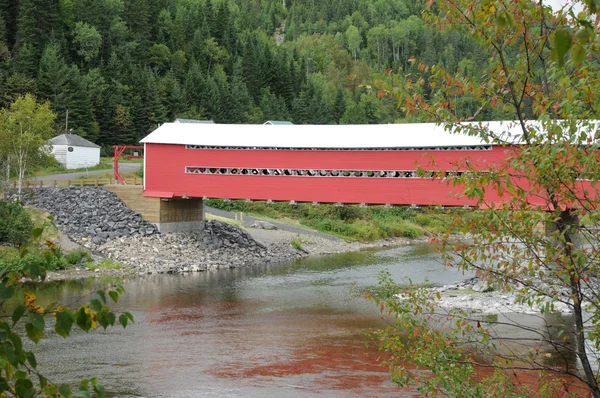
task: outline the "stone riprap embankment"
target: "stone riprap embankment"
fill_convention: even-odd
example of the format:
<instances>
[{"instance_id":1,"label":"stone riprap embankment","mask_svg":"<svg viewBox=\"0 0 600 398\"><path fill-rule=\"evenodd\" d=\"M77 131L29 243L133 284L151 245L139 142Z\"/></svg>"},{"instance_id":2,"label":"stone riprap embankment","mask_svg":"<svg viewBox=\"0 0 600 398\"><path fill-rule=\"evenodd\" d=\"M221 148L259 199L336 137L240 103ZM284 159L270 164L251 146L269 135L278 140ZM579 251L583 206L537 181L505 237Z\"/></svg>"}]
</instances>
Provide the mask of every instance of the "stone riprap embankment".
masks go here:
<instances>
[{"instance_id":1,"label":"stone riprap embankment","mask_svg":"<svg viewBox=\"0 0 600 398\"><path fill-rule=\"evenodd\" d=\"M289 243L264 245L258 242L245 230L219 221L206 221L199 229L188 234L160 234L154 225L146 222L136 213L126 207L116 195L101 188L91 187L73 187L69 188L45 188L35 189L32 195L25 200L29 204L45 210L54 216L56 225L73 241L89 249L96 254L130 266L138 273L196 272L222 268L232 268L268 262L277 262L305 256L305 252L294 249Z\"/></svg>"},{"instance_id":2,"label":"stone riprap embankment","mask_svg":"<svg viewBox=\"0 0 600 398\"><path fill-rule=\"evenodd\" d=\"M196 230L189 234L169 234L117 239L105 245L100 246L97 250L100 254L114 260L131 266L143 273L164 273L195 272L226 268L231 268L282 261L301 257L305 254L292 248L289 244L274 251L256 241L244 230L219 221L206 221L202 229Z\"/></svg>"},{"instance_id":3,"label":"stone riprap embankment","mask_svg":"<svg viewBox=\"0 0 600 398\"><path fill-rule=\"evenodd\" d=\"M41 188L35 189L32 195L26 198L26 203L45 210L54 216L54 223L70 238L79 243L88 239L93 245L100 245L114 239L122 237L154 235L158 233L157 227L143 220L141 216L125 206L115 194L99 187L73 187L69 188Z\"/></svg>"}]
</instances>

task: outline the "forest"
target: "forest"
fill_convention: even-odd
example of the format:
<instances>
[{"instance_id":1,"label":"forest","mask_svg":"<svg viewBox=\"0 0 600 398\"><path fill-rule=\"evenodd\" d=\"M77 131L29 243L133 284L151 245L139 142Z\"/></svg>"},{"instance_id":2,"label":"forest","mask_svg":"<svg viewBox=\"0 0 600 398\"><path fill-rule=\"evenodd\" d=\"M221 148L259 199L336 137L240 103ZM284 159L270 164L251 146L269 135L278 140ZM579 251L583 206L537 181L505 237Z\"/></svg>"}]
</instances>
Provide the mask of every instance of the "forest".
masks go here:
<instances>
[{"instance_id":1,"label":"forest","mask_svg":"<svg viewBox=\"0 0 600 398\"><path fill-rule=\"evenodd\" d=\"M440 32L424 23L420 15L423 0L183 0L0 0L0 108L7 107L19 96L28 92L49 103L56 116L55 135L70 131L108 148L114 144L134 144L160 124L177 118L206 119L221 123L262 123L268 120L288 120L298 124L352 124L420 122L405 114L395 95L383 95L378 83L384 82L394 90L401 90L406 80L427 79L428 71L418 67L419 63L442 65L446 70L475 79L489 55L486 49L458 33ZM454 99L456 117L476 116L480 119L503 119L502 111L485 106L482 110L466 96Z\"/></svg>"}]
</instances>

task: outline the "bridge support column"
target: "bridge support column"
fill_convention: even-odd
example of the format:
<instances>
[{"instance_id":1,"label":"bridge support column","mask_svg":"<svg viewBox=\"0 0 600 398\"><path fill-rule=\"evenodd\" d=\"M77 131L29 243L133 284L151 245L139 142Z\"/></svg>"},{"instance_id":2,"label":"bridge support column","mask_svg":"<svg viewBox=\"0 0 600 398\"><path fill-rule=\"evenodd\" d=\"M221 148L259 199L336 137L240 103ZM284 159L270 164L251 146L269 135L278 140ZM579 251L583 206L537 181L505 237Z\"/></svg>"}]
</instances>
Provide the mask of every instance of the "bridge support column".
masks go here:
<instances>
[{"instance_id":1,"label":"bridge support column","mask_svg":"<svg viewBox=\"0 0 600 398\"><path fill-rule=\"evenodd\" d=\"M145 221L155 224L161 233L176 232L186 233L196 229L202 228L205 219L204 204L204 200L199 198L194 198L184 199L180 198L168 199L162 199L155 197L143 197L143 186L121 185L109 185L104 188L116 194L128 207L142 216Z\"/></svg>"},{"instance_id":2,"label":"bridge support column","mask_svg":"<svg viewBox=\"0 0 600 398\"><path fill-rule=\"evenodd\" d=\"M160 200L159 213L159 220L156 224L161 233L167 233L174 232L185 233L202 227L205 217L204 201L200 198L194 198L184 199L174 198L166 200Z\"/></svg>"}]
</instances>

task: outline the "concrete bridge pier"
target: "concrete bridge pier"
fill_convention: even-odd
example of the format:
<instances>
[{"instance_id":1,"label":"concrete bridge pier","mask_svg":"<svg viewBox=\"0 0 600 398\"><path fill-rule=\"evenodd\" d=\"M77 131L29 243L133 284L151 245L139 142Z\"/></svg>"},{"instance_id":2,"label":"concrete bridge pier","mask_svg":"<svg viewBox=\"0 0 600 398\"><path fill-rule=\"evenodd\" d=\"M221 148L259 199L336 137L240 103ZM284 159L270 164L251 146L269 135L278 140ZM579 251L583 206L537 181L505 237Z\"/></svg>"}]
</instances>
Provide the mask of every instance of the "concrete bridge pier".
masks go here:
<instances>
[{"instance_id":1,"label":"concrete bridge pier","mask_svg":"<svg viewBox=\"0 0 600 398\"><path fill-rule=\"evenodd\" d=\"M205 219L204 202L201 198L193 198L185 199L181 198L163 199L143 196L143 187L130 185L108 185L104 188L114 193L131 209L141 215L145 221L155 224L161 233L178 232L186 233L202 227Z\"/></svg>"}]
</instances>

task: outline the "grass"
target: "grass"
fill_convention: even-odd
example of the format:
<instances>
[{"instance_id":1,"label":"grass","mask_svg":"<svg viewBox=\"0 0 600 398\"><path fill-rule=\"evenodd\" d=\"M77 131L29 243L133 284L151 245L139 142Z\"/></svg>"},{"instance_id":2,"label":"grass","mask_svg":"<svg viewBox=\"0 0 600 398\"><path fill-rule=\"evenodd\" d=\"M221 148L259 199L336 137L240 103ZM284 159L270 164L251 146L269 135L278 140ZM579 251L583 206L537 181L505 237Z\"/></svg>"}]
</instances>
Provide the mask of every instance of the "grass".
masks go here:
<instances>
[{"instance_id":1,"label":"grass","mask_svg":"<svg viewBox=\"0 0 600 398\"><path fill-rule=\"evenodd\" d=\"M111 260L111 259L106 258L98 262L90 261L85 264L87 268L93 270L97 269L104 270L120 270L128 267L122 263Z\"/></svg>"},{"instance_id":2,"label":"grass","mask_svg":"<svg viewBox=\"0 0 600 398\"><path fill-rule=\"evenodd\" d=\"M43 176L55 174L71 173L91 171L102 170L112 170L113 166L113 157L101 157L99 165L86 168L71 169L67 169L58 163L57 162L39 169L33 172L32 176ZM119 163L142 163L144 159L127 159L123 157L119 159Z\"/></svg>"},{"instance_id":3,"label":"grass","mask_svg":"<svg viewBox=\"0 0 600 398\"><path fill-rule=\"evenodd\" d=\"M387 208L383 206L372 206L364 208L355 205L345 206L324 205L316 206L308 204L291 205L287 203L280 203L268 204L264 202L257 202L210 200L207 205L225 210L237 212L244 212L250 215L277 220L288 219L295 223L349 240L362 241L371 241L379 239L397 237L418 238L433 233L445 231L450 218L447 213L439 209L415 209L408 207L397 207Z\"/></svg>"},{"instance_id":4,"label":"grass","mask_svg":"<svg viewBox=\"0 0 600 398\"><path fill-rule=\"evenodd\" d=\"M298 234L297 236L291 239L290 244L294 249L301 251L305 251L304 247L303 249L303 244L309 243L311 241L302 237Z\"/></svg>"},{"instance_id":5,"label":"grass","mask_svg":"<svg viewBox=\"0 0 600 398\"><path fill-rule=\"evenodd\" d=\"M243 222L236 220L224 217L222 217L207 213L206 216L206 220L213 220L222 222L236 226L241 228L244 227L244 226Z\"/></svg>"}]
</instances>

